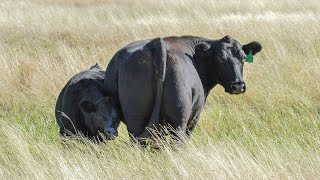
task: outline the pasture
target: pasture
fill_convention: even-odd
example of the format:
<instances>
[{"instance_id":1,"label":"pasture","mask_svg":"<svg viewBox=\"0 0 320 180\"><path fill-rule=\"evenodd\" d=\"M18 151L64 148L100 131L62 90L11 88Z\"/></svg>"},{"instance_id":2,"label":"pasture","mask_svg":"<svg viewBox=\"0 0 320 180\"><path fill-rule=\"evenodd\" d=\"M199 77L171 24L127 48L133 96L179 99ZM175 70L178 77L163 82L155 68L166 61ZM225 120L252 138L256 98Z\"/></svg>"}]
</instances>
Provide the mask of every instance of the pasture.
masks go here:
<instances>
[{"instance_id":1,"label":"pasture","mask_svg":"<svg viewBox=\"0 0 320 180\"><path fill-rule=\"evenodd\" d=\"M0 175L1 179L134 179L314 179L320 178L320 1L312 0L301 1L297 0L270 1L266 0L251 1L189 0L137 0L1 0L0 5ZM221 86L215 87L210 93L198 124L191 138L185 146L175 151L166 147L159 151L148 149L140 149L137 145L130 143L125 126L121 125L118 138L103 145L97 145L85 139L77 140L61 141L54 115L54 106L59 93L70 77L82 70L89 68L97 62L105 68L115 52L125 45L136 40L175 35L192 35L218 39L228 34L244 44L254 40L259 41L264 48L255 58L252 64L245 64L244 73L247 89L245 94L236 96L227 94Z\"/></svg>"}]
</instances>

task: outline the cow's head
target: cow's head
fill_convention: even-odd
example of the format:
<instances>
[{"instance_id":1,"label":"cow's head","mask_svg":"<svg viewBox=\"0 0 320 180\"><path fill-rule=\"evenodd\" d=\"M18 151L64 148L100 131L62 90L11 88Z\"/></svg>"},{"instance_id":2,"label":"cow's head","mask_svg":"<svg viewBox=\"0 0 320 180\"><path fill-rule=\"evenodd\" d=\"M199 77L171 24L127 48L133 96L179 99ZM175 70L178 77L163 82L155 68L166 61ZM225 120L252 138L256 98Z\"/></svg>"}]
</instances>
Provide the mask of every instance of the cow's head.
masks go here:
<instances>
[{"instance_id":1,"label":"cow's head","mask_svg":"<svg viewBox=\"0 0 320 180\"><path fill-rule=\"evenodd\" d=\"M225 37L217 41L209 42L203 42L197 45L195 50L197 55L202 57L202 58L206 63L207 69L210 73L208 74L211 80L216 82L224 87L226 92L233 94L240 94L246 92L246 87L245 83L243 79L243 66L247 55L251 51L253 56L260 51L261 51L262 47L260 43L255 41L242 46L238 41L229 36L225 36Z\"/></svg>"},{"instance_id":2,"label":"cow's head","mask_svg":"<svg viewBox=\"0 0 320 180\"><path fill-rule=\"evenodd\" d=\"M91 93L86 95L86 98L81 100L79 104L80 110L81 108L81 113L85 122L84 122L91 132L92 133L97 134L96 130L104 134L108 140L113 139L118 135L117 129L118 125L118 120L117 111L115 107L115 105L112 98L104 95L104 94L98 91L97 92Z\"/></svg>"}]
</instances>

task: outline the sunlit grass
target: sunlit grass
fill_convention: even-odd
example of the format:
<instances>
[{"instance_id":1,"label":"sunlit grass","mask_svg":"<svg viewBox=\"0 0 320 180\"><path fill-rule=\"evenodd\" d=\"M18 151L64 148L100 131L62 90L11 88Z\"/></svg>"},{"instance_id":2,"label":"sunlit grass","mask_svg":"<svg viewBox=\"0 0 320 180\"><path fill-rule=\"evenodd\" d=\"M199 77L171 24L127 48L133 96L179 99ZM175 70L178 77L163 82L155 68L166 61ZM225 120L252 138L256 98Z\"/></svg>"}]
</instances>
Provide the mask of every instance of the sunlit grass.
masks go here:
<instances>
[{"instance_id":1,"label":"sunlit grass","mask_svg":"<svg viewBox=\"0 0 320 180\"><path fill-rule=\"evenodd\" d=\"M303 3L299 1L205 1L187 0L171 1L87 0L43 0L9 1L0 1L0 177L7 179L11 177L45 179L49 178L86 179L214 179L229 178L248 179L269 179L300 178L315 179L320 176L320 58L320 12L320 2L311 0ZM254 63L245 65L245 80L247 84L247 91L245 95L232 96L225 93L221 87L213 88L194 133L186 145L175 150L165 148L159 151L140 148L130 142L125 126L120 126L120 137L106 144L98 145L86 140L61 141L54 115L54 107L57 95L70 77L98 62L101 66L106 67L108 62L118 49L135 40L174 35L196 35L215 39L223 37L227 33L244 44L253 40L260 41L264 48L255 58Z\"/></svg>"}]
</instances>

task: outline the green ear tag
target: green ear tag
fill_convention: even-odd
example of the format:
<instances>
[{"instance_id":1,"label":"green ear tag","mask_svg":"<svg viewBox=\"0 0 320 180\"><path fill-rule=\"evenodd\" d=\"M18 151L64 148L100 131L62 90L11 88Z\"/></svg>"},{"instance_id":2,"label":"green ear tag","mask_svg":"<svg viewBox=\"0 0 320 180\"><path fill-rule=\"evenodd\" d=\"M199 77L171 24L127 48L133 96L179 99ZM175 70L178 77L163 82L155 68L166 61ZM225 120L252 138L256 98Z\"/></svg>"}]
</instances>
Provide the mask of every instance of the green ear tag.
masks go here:
<instances>
[{"instance_id":1,"label":"green ear tag","mask_svg":"<svg viewBox=\"0 0 320 180\"><path fill-rule=\"evenodd\" d=\"M253 63L253 60L252 49L246 57L245 61L249 63Z\"/></svg>"}]
</instances>

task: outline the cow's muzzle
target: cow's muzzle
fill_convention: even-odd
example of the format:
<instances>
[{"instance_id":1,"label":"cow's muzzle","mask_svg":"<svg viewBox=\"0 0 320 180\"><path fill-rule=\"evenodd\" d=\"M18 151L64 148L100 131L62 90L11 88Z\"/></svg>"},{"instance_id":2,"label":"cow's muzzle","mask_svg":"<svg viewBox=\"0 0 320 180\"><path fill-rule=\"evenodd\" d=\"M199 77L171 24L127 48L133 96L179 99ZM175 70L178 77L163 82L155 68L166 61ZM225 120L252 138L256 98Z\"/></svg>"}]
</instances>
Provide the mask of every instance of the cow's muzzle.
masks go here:
<instances>
[{"instance_id":1,"label":"cow's muzzle","mask_svg":"<svg viewBox=\"0 0 320 180\"><path fill-rule=\"evenodd\" d=\"M246 90L246 86L244 82L232 82L227 86L229 87L225 89L226 91L227 92L231 94L240 94L245 92Z\"/></svg>"},{"instance_id":2,"label":"cow's muzzle","mask_svg":"<svg viewBox=\"0 0 320 180\"><path fill-rule=\"evenodd\" d=\"M116 128L114 128L106 127L104 130L104 135L105 135L107 140L113 140L118 136L118 132Z\"/></svg>"}]
</instances>

